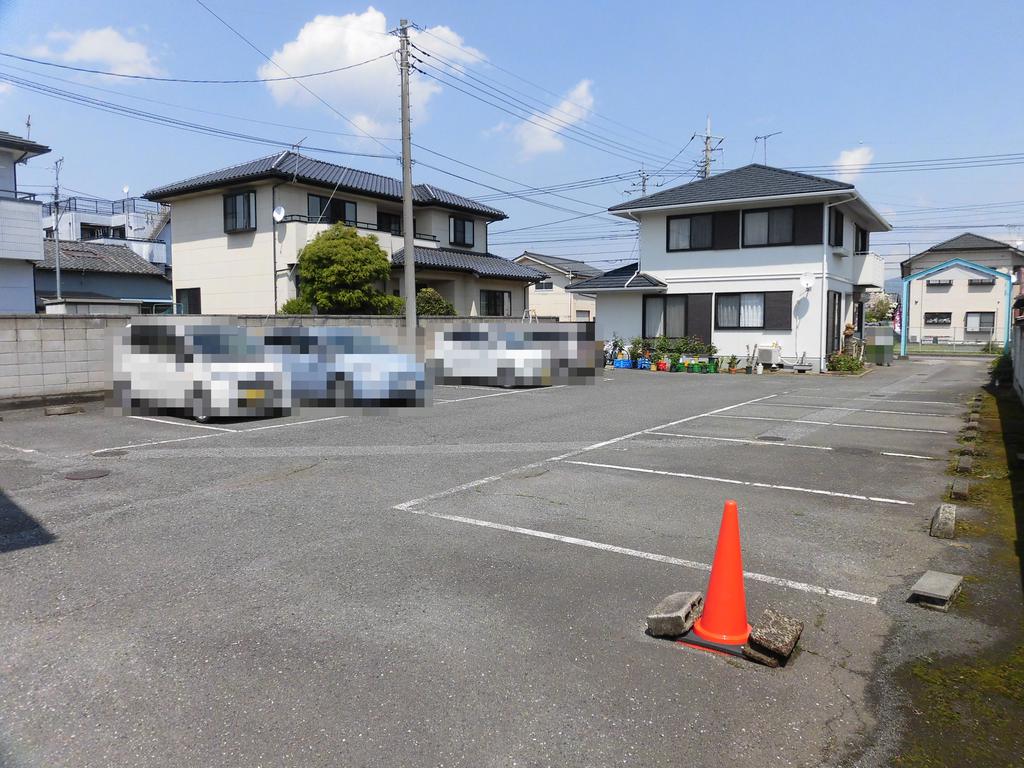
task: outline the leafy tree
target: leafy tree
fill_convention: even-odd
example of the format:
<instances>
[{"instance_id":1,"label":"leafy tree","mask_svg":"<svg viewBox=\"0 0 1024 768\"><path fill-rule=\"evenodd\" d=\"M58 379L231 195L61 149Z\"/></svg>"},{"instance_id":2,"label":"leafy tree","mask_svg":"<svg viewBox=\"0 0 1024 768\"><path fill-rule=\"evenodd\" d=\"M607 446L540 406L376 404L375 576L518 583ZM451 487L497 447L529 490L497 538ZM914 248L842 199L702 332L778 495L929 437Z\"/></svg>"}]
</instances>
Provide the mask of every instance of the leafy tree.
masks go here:
<instances>
[{"instance_id":1,"label":"leafy tree","mask_svg":"<svg viewBox=\"0 0 1024 768\"><path fill-rule=\"evenodd\" d=\"M311 314L312 310L309 301L301 297L297 297L288 300L283 303L278 313L283 315L304 314Z\"/></svg>"},{"instance_id":2,"label":"leafy tree","mask_svg":"<svg viewBox=\"0 0 1024 768\"><path fill-rule=\"evenodd\" d=\"M355 229L339 223L320 233L301 250L298 263L301 298L324 313L335 314L399 314L404 304L399 297L390 296L378 289L379 284L386 284L391 274L391 261L373 236L360 236Z\"/></svg>"},{"instance_id":3,"label":"leafy tree","mask_svg":"<svg viewBox=\"0 0 1024 768\"><path fill-rule=\"evenodd\" d=\"M416 294L416 308L417 316L456 316L455 306L434 289L429 287L424 287Z\"/></svg>"},{"instance_id":4,"label":"leafy tree","mask_svg":"<svg viewBox=\"0 0 1024 768\"><path fill-rule=\"evenodd\" d=\"M884 322L892 319L895 305L885 293L879 293L873 296L865 310L865 321L875 323Z\"/></svg>"}]
</instances>

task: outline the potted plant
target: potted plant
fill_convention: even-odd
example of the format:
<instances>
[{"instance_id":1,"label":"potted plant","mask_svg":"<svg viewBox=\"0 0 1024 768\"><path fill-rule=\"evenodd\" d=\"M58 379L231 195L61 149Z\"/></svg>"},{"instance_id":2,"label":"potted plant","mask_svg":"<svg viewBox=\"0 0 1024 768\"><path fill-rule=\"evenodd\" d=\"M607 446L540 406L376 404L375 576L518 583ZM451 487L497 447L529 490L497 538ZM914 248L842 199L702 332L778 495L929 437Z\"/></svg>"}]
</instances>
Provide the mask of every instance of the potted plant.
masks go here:
<instances>
[{"instance_id":1,"label":"potted plant","mask_svg":"<svg viewBox=\"0 0 1024 768\"><path fill-rule=\"evenodd\" d=\"M734 353L729 358L727 362L728 370L730 374L735 374L737 371L738 359Z\"/></svg>"},{"instance_id":2,"label":"potted plant","mask_svg":"<svg viewBox=\"0 0 1024 768\"><path fill-rule=\"evenodd\" d=\"M660 370L659 366L661 362L661 358L659 354L653 352L650 356L650 370L653 372Z\"/></svg>"},{"instance_id":3,"label":"potted plant","mask_svg":"<svg viewBox=\"0 0 1024 768\"><path fill-rule=\"evenodd\" d=\"M635 337L631 339L626 351L630 360L632 363L632 367L637 368L638 367L638 361L641 357L643 340L639 337Z\"/></svg>"}]
</instances>

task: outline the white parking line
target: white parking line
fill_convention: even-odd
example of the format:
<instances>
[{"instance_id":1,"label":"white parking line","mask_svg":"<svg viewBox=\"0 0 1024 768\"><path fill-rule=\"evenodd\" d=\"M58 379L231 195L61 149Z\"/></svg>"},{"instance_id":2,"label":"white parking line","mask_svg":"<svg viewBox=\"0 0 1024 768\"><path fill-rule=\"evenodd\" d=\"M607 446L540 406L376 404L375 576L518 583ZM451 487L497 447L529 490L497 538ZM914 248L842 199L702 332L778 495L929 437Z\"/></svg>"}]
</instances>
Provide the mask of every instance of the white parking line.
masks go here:
<instances>
[{"instance_id":1,"label":"white parking line","mask_svg":"<svg viewBox=\"0 0 1024 768\"><path fill-rule=\"evenodd\" d=\"M754 445L765 447L782 447L810 449L828 451L833 451L832 447L769 441L763 441L752 439L720 437L674 433L660 432L652 432L649 434L681 438L686 438L698 440L706 440L739 443Z\"/></svg>"},{"instance_id":2,"label":"white parking line","mask_svg":"<svg viewBox=\"0 0 1024 768\"><path fill-rule=\"evenodd\" d=\"M818 396L812 396L793 394L788 394L787 397L802 399L825 400L833 403L838 398L845 401L858 401L896 403L919 404L937 405L962 406L962 404L956 402L944 401L907 400L884 398L856 397L850 397L838 396L834 397Z\"/></svg>"},{"instance_id":3,"label":"white parking line","mask_svg":"<svg viewBox=\"0 0 1024 768\"><path fill-rule=\"evenodd\" d=\"M170 439L140 443L136 443L98 449L91 452L92 454L103 453L116 450L123 450L188 441L200 440L209 438L226 436L229 432L215 432L217 433L199 435L188 437Z\"/></svg>"},{"instance_id":4,"label":"white parking line","mask_svg":"<svg viewBox=\"0 0 1024 768\"><path fill-rule=\"evenodd\" d=\"M740 480L710 476L626 466L580 461L567 461L566 463L585 466L691 479L753 487L793 491L811 494L898 505L913 506L913 502L882 497L876 497L801 487Z\"/></svg>"},{"instance_id":5,"label":"white parking line","mask_svg":"<svg viewBox=\"0 0 1024 768\"><path fill-rule=\"evenodd\" d=\"M664 424L630 433L547 459L514 468L505 472L476 480L395 505L394 509L409 511L415 506L457 494L463 491L494 482L523 471L539 467L548 462L560 461L643 434L670 427L690 421L773 398L778 395L772 394L686 417Z\"/></svg>"},{"instance_id":6,"label":"white parking line","mask_svg":"<svg viewBox=\"0 0 1024 768\"><path fill-rule=\"evenodd\" d=\"M341 419L348 418L348 415L333 416L306 420L279 423L268 425L249 428L232 431L245 432L257 431L315 423L330 421Z\"/></svg>"},{"instance_id":7,"label":"white parking line","mask_svg":"<svg viewBox=\"0 0 1024 768\"><path fill-rule=\"evenodd\" d=\"M3 443L0 443L0 448L12 450L17 452L26 453L37 453L38 451L34 449L23 448Z\"/></svg>"},{"instance_id":8,"label":"white parking line","mask_svg":"<svg viewBox=\"0 0 1024 768\"><path fill-rule=\"evenodd\" d=\"M921 455L893 452L886 452L882 451L880 455L895 457L929 460L935 460L935 457L925 455Z\"/></svg>"},{"instance_id":9,"label":"white parking line","mask_svg":"<svg viewBox=\"0 0 1024 768\"><path fill-rule=\"evenodd\" d=\"M186 421L175 421L151 417L137 416L133 415L128 417L133 419L159 423L185 427L189 427L216 431L231 432L236 432L237 430L204 424L200 424Z\"/></svg>"},{"instance_id":10,"label":"white parking line","mask_svg":"<svg viewBox=\"0 0 1024 768\"><path fill-rule=\"evenodd\" d=\"M531 389L509 390L491 393L491 394L473 396L449 400L436 400L435 403L454 403L472 400L496 397L501 396L542 392L565 387L569 385L557 385L540 389Z\"/></svg>"},{"instance_id":11,"label":"white parking line","mask_svg":"<svg viewBox=\"0 0 1024 768\"><path fill-rule=\"evenodd\" d=\"M797 423L828 426L836 426L844 428L866 429L935 434L948 434L948 432L941 430L865 425L851 424L844 422L830 422L801 419L788 419L772 417L708 414L714 417L747 420L756 420L791 423Z\"/></svg>"},{"instance_id":12,"label":"white parking line","mask_svg":"<svg viewBox=\"0 0 1024 768\"><path fill-rule=\"evenodd\" d=\"M594 549L706 572L710 571L711 566L706 563L677 558L599 542L537 530L456 515L412 509L400 506L405 511L437 519L471 525ZM870 605L876 605L878 601L877 597L805 583L755 572L744 571L744 577L751 580L824 596L864 603Z\"/></svg>"},{"instance_id":13,"label":"white parking line","mask_svg":"<svg viewBox=\"0 0 1024 768\"><path fill-rule=\"evenodd\" d=\"M934 417L950 417L955 414L946 413L942 414L936 413L899 411L849 407L834 405L820 406L812 404L795 404L775 402L771 404L774 407L784 407L810 409L831 410L839 410L862 413Z\"/></svg>"}]
</instances>

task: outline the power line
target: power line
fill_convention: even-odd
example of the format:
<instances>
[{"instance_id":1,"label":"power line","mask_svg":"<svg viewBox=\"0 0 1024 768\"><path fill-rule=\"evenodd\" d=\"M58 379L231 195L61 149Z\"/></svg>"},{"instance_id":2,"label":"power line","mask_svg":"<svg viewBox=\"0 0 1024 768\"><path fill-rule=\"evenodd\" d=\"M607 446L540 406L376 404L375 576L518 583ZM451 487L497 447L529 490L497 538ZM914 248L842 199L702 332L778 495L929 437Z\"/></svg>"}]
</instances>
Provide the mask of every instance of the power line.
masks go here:
<instances>
[{"instance_id":1,"label":"power line","mask_svg":"<svg viewBox=\"0 0 1024 768\"><path fill-rule=\"evenodd\" d=\"M54 62L17 55L7 52L0 51L0 56L40 65L66 70L126 79L187 84L247 84L292 81L332 74L363 66L386 57L393 56L394 51L357 63L341 67L302 75L272 78L238 79L193 79L127 74L61 64Z\"/></svg>"}]
</instances>

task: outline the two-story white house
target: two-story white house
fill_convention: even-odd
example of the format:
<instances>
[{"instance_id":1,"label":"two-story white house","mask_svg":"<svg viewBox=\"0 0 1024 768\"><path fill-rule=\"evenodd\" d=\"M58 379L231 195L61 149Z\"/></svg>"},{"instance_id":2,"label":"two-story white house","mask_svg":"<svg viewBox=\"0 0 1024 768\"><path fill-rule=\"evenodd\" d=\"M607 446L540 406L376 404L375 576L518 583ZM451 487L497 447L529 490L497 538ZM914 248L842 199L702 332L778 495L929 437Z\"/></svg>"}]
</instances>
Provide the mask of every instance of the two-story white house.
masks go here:
<instances>
[{"instance_id":1,"label":"two-story white house","mask_svg":"<svg viewBox=\"0 0 1024 768\"><path fill-rule=\"evenodd\" d=\"M298 291L298 253L320 232L340 221L376 238L394 265L386 291L401 296L404 259L402 228L402 185L398 179L349 168L288 151L197 176L146 192L145 198L172 206L175 298L183 313L226 314L271 314ZM433 287L453 304L458 315L522 317L528 305L527 286L546 277L542 272L488 253L488 224L507 218L503 212L432 185L414 185L416 288Z\"/></svg>"},{"instance_id":2,"label":"two-story white house","mask_svg":"<svg viewBox=\"0 0 1024 768\"><path fill-rule=\"evenodd\" d=\"M570 286L568 290L597 296L597 336L606 340L612 337L696 336L714 344L721 354L742 357L755 346L779 345L784 363L791 364L803 358L817 370L824 365L828 355L841 349L845 324L860 325L865 292L884 287L884 261L870 250L870 232L889 231L890 225L866 202L851 184L757 164L750 165L613 206L610 213L639 223L638 262Z\"/></svg>"},{"instance_id":3,"label":"two-story white house","mask_svg":"<svg viewBox=\"0 0 1024 768\"><path fill-rule=\"evenodd\" d=\"M1006 302L1006 284L1004 280L959 267L954 267L911 282L909 286L907 336L911 343L954 343L983 344L989 342L1004 342L1007 314L1011 309ZM901 270L904 277L945 263L953 259L960 259L1013 276L1024 267L1024 251L1006 243L971 233L965 233L932 246L901 263Z\"/></svg>"},{"instance_id":4,"label":"two-story white house","mask_svg":"<svg viewBox=\"0 0 1024 768\"><path fill-rule=\"evenodd\" d=\"M49 147L0 131L0 312L34 313L36 309L34 286L34 264L44 261L43 234L41 226L41 206L31 194L19 192L17 186L17 166L32 158L51 152Z\"/></svg>"},{"instance_id":5,"label":"two-story white house","mask_svg":"<svg viewBox=\"0 0 1024 768\"><path fill-rule=\"evenodd\" d=\"M576 282L602 275L602 270L580 261L537 253L524 251L514 262L532 267L545 273L547 278L529 286L529 306L532 314L539 318L563 321L590 321L594 319L596 301L593 295L581 294L567 291L568 286Z\"/></svg>"}]
</instances>

